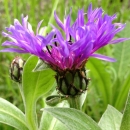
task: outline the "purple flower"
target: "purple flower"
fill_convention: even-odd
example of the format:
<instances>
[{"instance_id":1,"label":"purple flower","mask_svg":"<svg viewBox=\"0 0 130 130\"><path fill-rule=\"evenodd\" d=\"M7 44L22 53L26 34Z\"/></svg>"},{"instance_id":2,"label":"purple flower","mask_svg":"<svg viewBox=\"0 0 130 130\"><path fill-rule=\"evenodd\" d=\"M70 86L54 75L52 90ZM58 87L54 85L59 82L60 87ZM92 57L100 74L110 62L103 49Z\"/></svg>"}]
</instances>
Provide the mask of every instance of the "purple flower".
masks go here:
<instances>
[{"instance_id":1,"label":"purple flower","mask_svg":"<svg viewBox=\"0 0 130 130\"><path fill-rule=\"evenodd\" d=\"M7 33L3 32L4 36L9 38L13 41L6 41L1 45L6 46L14 46L11 48L6 48L0 51L3 52L11 52L26 53L30 53L37 56L43 60L48 64L50 65L52 69L56 71L59 70L75 70L81 68L83 68L86 62L89 58L90 57L94 57L103 60L114 62L116 60L115 59L99 54L95 54L95 51L108 44L113 44L121 42L128 40L127 38L123 38L113 39L115 35L119 32L124 29L125 25L126 24L117 23L113 23L113 21L116 17L116 15L110 16L106 14L104 14L103 9L99 8L92 10L92 5L90 4L88 8L88 12L86 13L85 14L83 8L78 11L77 17L73 24L71 24L71 11L64 19L64 23L60 20L55 11L54 15L56 22L63 32L59 31L59 29L58 29L52 25L53 28L52 31L45 36L42 36L42 33L39 33L39 29L42 22L39 23L37 28L36 35L33 31L31 26L28 22L28 17L22 18L22 24L20 24L18 20L14 20L14 25L12 25L8 28L5 29L9 32ZM84 21L86 20L87 22Z\"/></svg>"}]
</instances>

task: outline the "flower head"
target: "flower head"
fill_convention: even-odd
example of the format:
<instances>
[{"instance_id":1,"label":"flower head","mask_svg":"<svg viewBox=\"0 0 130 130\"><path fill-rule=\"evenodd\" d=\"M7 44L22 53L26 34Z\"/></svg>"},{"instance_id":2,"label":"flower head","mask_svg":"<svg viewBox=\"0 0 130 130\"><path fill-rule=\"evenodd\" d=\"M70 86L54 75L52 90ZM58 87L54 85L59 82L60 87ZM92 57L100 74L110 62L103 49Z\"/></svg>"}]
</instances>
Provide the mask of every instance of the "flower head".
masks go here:
<instances>
[{"instance_id":1,"label":"flower head","mask_svg":"<svg viewBox=\"0 0 130 130\"><path fill-rule=\"evenodd\" d=\"M116 17L116 15L110 16L106 14L104 14L103 10L101 8L97 8L93 10L92 9L92 4L90 4L87 13L84 13L84 9L80 9L77 14L77 18L71 26L71 12L64 18L64 22L61 22L56 13L55 11L54 16L57 23L62 30L65 35L65 37L63 37L62 33L57 28L53 26L53 30L46 36L45 37L38 33L39 32L39 28L42 22L41 21L38 25L36 34L34 34L34 33L31 26L28 22L28 17L22 18L22 24L20 24L18 20L14 19L14 25L12 25L8 28L5 29L9 32L7 33L3 32L4 37L8 37L13 41L6 41L1 45L6 46L13 46L13 48L8 48L1 50L4 52L8 51L11 52L26 53L30 53L35 55L42 59L52 66L52 67L55 71L58 67L60 70L73 69L77 69L81 67L85 64L89 57L93 57L104 60L110 61L112 62L116 60L99 54L95 54L95 51L108 44L113 44L121 42L122 42L128 39L124 38L113 39L115 35L125 27L125 24L117 23L113 23L113 21ZM85 22L86 18L88 20ZM19 48L14 48L17 47Z\"/></svg>"},{"instance_id":2,"label":"flower head","mask_svg":"<svg viewBox=\"0 0 130 130\"><path fill-rule=\"evenodd\" d=\"M41 35L43 34L38 32L42 21L38 24L36 34L33 31L31 26L28 22L28 17L22 17L22 25L18 20L14 20L14 24L7 28L8 33L3 32L4 36L9 38L13 41L6 41L1 45L6 46L14 46L11 48L6 48L0 51L3 52L11 52L26 53L30 53L37 56L48 64L49 64L51 68L57 72L56 77L55 76L57 82L58 88L57 88L62 94L76 96L74 95L80 94L87 89L88 81L90 81L86 78L85 67L84 67L86 62L90 57L94 57L99 59L109 61L114 63L115 59L99 54L95 54L96 51L102 47L108 44L113 44L121 42L129 39L127 38L123 38L113 39L115 35L119 32L125 28L125 24L119 23L113 23L113 21L116 17L116 15L110 16L104 13L101 8L92 9L92 4L90 4L86 14L82 8L78 11L76 20L71 24L71 11L64 19L64 23L60 20L54 11L54 17L59 27L61 28L62 32L59 29L52 25L52 31L45 36ZM44 28L41 29L44 31Z\"/></svg>"}]
</instances>

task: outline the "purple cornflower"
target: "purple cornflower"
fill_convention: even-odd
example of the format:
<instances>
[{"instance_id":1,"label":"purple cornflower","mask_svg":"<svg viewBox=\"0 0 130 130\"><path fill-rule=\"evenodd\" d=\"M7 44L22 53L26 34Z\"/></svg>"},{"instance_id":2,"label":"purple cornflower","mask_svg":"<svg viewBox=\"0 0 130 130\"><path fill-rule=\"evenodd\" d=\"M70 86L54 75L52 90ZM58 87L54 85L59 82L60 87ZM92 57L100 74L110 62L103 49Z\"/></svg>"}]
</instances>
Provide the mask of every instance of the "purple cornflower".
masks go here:
<instances>
[{"instance_id":1,"label":"purple cornflower","mask_svg":"<svg viewBox=\"0 0 130 130\"><path fill-rule=\"evenodd\" d=\"M14 20L14 27L12 24L9 28L5 28L9 33L2 32L5 37L9 37L12 41L6 41L1 45L6 46L13 46L13 48L7 48L2 50L2 52L11 52L26 53L30 53L35 55L42 59L52 66L54 70L58 68L59 69L63 70L68 69L77 69L81 67L85 64L89 57L93 57L104 60L110 61L112 62L116 60L99 54L94 54L94 52L98 50L100 48L108 44L113 44L121 42L122 42L128 39L124 38L119 38L115 40L113 40L114 36L125 27L125 24L117 23L112 23L113 21L116 17L116 15L110 16L106 14L103 14L103 9L99 8L92 10L92 5L90 4L88 8L88 12L84 14L84 10L82 9L78 11L77 18L73 24L71 26L71 11L69 15L65 17L64 22L65 23L62 23L56 14L56 11L54 14L55 19L60 28L64 31L63 33L65 34L65 38L63 37L61 33L57 28L53 27L54 29L46 36L45 37L40 34L38 34L39 28L42 22L41 21L38 25L36 34L34 34L34 33L31 26L27 21L28 17L22 18L22 26L17 19ZM85 22L85 19L87 19L87 22ZM55 38L52 37L55 35ZM19 48L14 48L17 47Z\"/></svg>"},{"instance_id":2,"label":"purple cornflower","mask_svg":"<svg viewBox=\"0 0 130 130\"><path fill-rule=\"evenodd\" d=\"M90 57L94 57L99 59L109 61L114 63L115 59L99 54L95 54L95 51L108 44L113 44L121 42L129 39L127 38L123 38L113 39L115 35L119 32L125 28L125 24L119 23L113 23L113 21L116 17L116 15L110 16L104 13L101 8L97 8L92 11L92 4L90 4L86 14L82 8L78 12L77 17L73 24L71 24L71 12L64 18L64 22L61 22L55 11L54 17L58 25L62 30L62 32L58 29L52 25L52 31L45 36L42 36L42 33L39 34L39 29L42 22L39 23L37 29L36 34L34 34L31 26L27 21L28 17L22 18L22 26L17 19L14 22L14 26L12 25L7 29L8 33L3 32L4 36L9 38L13 41L6 41L1 45L6 46L13 46L13 48L6 48L0 51L2 52L9 52L26 53L30 53L37 56L48 64L49 64L52 69L56 71L56 79L58 87L57 89L64 95L70 95L74 96L81 93L87 89L88 80L86 77L85 68L85 64ZM84 21L87 20L87 22Z\"/></svg>"}]
</instances>

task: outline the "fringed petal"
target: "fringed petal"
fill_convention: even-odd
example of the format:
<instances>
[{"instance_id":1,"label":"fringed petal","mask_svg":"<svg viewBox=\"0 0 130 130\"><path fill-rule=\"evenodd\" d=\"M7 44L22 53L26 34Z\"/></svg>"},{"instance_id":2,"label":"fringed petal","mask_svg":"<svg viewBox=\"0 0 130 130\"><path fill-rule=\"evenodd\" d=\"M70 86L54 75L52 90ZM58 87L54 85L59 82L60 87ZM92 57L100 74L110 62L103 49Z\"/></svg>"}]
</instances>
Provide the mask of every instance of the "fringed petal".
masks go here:
<instances>
[{"instance_id":1,"label":"fringed petal","mask_svg":"<svg viewBox=\"0 0 130 130\"><path fill-rule=\"evenodd\" d=\"M106 56L99 54L91 54L90 57L93 57L98 59L107 61L111 62L115 62L116 60L116 59Z\"/></svg>"}]
</instances>

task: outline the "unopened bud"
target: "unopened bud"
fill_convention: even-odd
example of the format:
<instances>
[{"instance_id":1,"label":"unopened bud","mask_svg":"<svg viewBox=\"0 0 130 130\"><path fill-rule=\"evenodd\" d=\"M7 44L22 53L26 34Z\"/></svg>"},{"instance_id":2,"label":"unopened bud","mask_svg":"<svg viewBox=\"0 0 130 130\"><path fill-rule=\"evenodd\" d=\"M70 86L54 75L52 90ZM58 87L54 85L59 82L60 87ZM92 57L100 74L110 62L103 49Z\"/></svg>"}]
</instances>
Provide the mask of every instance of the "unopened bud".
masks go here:
<instances>
[{"instance_id":1,"label":"unopened bud","mask_svg":"<svg viewBox=\"0 0 130 130\"><path fill-rule=\"evenodd\" d=\"M53 96L48 96L46 99L46 104L50 106L55 106L59 103L66 99L66 97L65 96L55 95L51 95Z\"/></svg>"},{"instance_id":2,"label":"unopened bud","mask_svg":"<svg viewBox=\"0 0 130 130\"><path fill-rule=\"evenodd\" d=\"M17 56L17 57L14 58L11 64L10 71L11 79L15 81L16 82L22 83L21 82L22 80L22 76L23 68L25 62L22 58Z\"/></svg>"}]
</instances>

